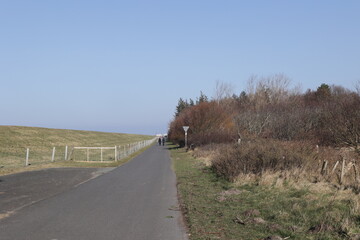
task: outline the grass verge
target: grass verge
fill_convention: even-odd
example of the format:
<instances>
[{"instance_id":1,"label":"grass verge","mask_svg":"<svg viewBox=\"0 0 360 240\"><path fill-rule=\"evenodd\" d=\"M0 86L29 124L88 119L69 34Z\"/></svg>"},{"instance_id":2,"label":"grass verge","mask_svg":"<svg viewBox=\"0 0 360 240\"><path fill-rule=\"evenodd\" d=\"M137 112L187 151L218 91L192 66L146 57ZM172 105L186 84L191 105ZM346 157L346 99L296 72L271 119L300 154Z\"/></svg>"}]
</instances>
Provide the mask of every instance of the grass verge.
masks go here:
<instances>
[{"instance_id":1,"label":"grass verge","mask_svg":"<svg viewBox=\"0 0 360 240\"><path fill-rule=\"evenodd\" d=\"M211 169L182 149L172 149L171 153L177 177L180 200L191 240L210 239L300 239L315 239L319 240L334 239L360 239L360 233L359 196L354 194L350 191L338 191L321 185L315 186L294 187L285 185L281 188L274 186L263 186L255 184L249 184L237 186L215 175Z\"/></svg>"}]
</instances>

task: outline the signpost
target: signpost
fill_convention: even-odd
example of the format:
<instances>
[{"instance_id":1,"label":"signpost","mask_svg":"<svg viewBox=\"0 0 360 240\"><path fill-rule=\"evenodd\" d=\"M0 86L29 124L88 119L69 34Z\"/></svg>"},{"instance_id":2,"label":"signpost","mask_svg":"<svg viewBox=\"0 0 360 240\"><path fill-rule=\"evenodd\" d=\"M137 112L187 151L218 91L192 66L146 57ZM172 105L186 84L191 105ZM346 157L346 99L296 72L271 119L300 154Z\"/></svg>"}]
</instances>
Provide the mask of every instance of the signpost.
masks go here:
<instances>
[{"instance_id":1,"label":"signpost","mask_svg":"<svg viewBox=\"0 0 360 240\"><path fill-rule=\"evenodd\" d=\"M189 126L183 126L183 128L185 132L185 148L187 148L187 132L189 128Z\"/></svg>"}]
</instances>

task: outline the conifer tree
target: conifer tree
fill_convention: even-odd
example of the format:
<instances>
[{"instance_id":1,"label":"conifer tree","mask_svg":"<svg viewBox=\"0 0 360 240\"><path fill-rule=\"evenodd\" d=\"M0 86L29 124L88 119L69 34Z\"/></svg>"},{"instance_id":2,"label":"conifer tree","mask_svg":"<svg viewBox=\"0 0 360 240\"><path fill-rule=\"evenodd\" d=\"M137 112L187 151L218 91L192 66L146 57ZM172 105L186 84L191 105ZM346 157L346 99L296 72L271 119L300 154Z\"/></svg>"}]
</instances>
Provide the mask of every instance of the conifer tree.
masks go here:
<instances>
[{"instance_id":1,"label":"conifer tree","mask_svg":"<svg viewBox=\"0 0 360 240\"><path fill-rule=\"evenodd\" d=\"M189 106L189 104L186 100L184 101L181 97L178 102L178 106L177 104L176 109L175 115L176 117L179 116L180 112L182 111Z\"/></svg>"}]
</instances>

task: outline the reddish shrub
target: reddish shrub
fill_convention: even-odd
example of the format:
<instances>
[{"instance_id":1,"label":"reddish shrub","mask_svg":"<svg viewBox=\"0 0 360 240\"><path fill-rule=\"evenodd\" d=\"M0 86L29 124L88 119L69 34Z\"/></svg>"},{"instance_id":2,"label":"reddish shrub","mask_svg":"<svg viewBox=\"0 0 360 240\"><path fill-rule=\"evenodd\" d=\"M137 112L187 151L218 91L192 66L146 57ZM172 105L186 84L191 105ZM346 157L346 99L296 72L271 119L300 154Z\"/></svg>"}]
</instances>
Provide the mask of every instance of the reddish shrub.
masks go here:
<instances>
[{"instance_id":1,"label":"reddish shrub","mask_svg":"<svg viewBox=\"0 0 360 240\"><path fill-rule=\"evenodd\" d=\"M188 144L203 145L211 143L220 143L234 141L236 137L231 114L219 104L215 102L202 102L200 104L184 109L174 121L170 124L169 137L173 142L181 144L184 140L184 132L182 126L189 126L188 137Z\"/></svg>"}]
</instances>

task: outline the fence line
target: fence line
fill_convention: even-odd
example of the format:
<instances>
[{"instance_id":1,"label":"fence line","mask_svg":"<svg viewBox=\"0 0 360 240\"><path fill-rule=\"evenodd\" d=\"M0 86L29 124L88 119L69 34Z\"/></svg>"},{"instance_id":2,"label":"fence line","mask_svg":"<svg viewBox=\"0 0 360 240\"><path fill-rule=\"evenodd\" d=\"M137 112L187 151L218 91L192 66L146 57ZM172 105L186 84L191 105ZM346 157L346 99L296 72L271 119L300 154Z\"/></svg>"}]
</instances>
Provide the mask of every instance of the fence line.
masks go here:
<instances>
[{"instance_id":1,"label":"fence line","mask_svg":"<svg viewBox=\"0 0 360 240\"><path fill-rule=\"evenodd\" d=\"M354 177L354 182L358 184L359 183L360 183L359 175L357 165L355 160L349 161L347 164L345 158L342 158L341 163L340 169L338 169L340 162L341 161L337 161L331 169L331 171L328 171L328 163L330 163L326 160L324 160L322 165L321 167L320 174L324 177L329 179L330 178L335 175L338 179L338 181L340 185L344 184L346 175L347 176L351 178L352 178L352 177L348 175L350 174L352 169L354 173L353 177Z\"/></svg>"},{"instance_id":2,"label":"fence line","mask_svg":"<svg viewBox=\"0 0 360 240\"><path fill-rule=\"evenodd\" d=\"M146 140L128 144L109 147L83 147L59 146L50 148L42 146L36 146L31 148L15 147L6 148L0 152L0 168L14 168L26 166L43 163L48 163L58 161L65 161L74 160L72 161L103 162L118 161L143 148L153 143L157 139L155 138L150 140Z\"/></svg>"},{"instance_id":3,"label":"fence line","mask_svg":"<svg viewBox=\"0 0 360 240\"><path fill-rule=\"evenodd\" d=\"M154 139L141 141L140 142L132 143L124 145L117 145L113 147L74 147L70 155L70 159L74 161L84 162L94 162L98 161L103 162L109 162L118 161L124 158L153 143L156 139L155 137ZM110 150L112 151L105 151ZM86 158L83 157L86 156Z\"/></svg>"}]
</instances>

